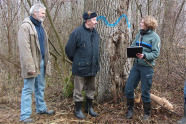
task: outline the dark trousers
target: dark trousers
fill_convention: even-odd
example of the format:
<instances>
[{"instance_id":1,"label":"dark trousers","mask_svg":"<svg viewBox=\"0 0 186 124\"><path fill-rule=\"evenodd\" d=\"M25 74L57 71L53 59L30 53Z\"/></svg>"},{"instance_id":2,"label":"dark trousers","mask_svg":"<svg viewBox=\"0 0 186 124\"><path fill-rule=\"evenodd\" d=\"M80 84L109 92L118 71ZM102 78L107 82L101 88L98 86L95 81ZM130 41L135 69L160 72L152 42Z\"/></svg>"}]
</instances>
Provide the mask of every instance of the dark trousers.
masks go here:
<instances>
[{"instance_id":1,"label":"dark trousers","mask_svg":"<svg viewBox=\"0 0 186 124\"><path fill-rule=\"evenodd\" d=\"M150 91L152 83L152 78L154 69L152 67L148 66L144 66L136 64L134 64L134 65L130 72L127 82L125 86L125 96L129 99L134 99L134 90L138 85L141 80L141 90L142 92L141 97L143 101L144 102L149 103L151 101L150 96Z\"/></svg>"}]
</instances>

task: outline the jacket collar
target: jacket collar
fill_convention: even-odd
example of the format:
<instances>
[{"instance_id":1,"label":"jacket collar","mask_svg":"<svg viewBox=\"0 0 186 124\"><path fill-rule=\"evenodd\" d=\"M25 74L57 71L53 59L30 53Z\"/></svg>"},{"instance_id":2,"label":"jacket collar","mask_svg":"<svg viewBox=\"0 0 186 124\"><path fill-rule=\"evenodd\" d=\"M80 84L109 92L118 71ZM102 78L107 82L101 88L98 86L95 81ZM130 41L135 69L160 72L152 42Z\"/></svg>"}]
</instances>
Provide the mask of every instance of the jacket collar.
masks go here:
<instances>
[{"instance_id":1,"label":"jacket collar","mask_svg":"<svg viewBox=\"0 0 186 124\"><path fill-rule=\"evenodd\" d=\"M150 29L146 31L144 31L140 29L139 32L142 36L143 35L149 34L153 32L154 31Z\"/></svg>"},{"instance_id":2,"label":"jacket collar","mask_svg":"<svg viewBox=\"0 0 186 124\"><path fill-rule=\"evenodd\" d=\"M85 24L85 22L83 22L83 27L88 31L95 31L95 28L91 29L86 27Z\"/></svg>"}]
</instances>

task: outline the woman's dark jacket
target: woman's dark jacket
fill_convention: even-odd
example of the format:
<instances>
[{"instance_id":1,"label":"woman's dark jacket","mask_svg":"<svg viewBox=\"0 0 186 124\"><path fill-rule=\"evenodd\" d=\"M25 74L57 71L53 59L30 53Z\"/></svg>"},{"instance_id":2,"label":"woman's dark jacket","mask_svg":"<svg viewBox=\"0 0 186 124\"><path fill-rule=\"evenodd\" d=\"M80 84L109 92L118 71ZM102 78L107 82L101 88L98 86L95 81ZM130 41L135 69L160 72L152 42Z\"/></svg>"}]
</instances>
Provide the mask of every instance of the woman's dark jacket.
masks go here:
<instances>
[{"instance_id":1,"label":"woman's dark jacket","mask_svg":"<svg viewBox=\"0 0 186 124\"><path fill-rule=\"evenodd\" d=\"M98 33L96 29L91 30L85 27L85 26L84 22L83 25L80 26L75 29L71 34L67 44L65 48L66 55L67 55L69 59L73 62L72 67L72 73L75 75L83 77L90 76L96 76L96 75L100 68L99 63L99 42L100 38Z\"/></svg>"}]
</instances>

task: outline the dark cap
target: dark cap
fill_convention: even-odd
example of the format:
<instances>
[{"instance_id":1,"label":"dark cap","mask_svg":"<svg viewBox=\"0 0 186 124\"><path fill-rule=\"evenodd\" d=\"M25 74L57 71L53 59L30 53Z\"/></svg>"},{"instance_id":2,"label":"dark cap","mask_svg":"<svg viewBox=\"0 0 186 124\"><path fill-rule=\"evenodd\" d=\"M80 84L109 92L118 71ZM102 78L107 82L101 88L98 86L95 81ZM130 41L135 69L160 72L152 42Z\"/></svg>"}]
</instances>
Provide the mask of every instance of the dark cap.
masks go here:
<instances>
[{"instance_id":1,"label":"dark cap","mask_svg":"<svg viewBox=\"0 0 186 124\"><path fill-rule=\"evenodd\" d=\"M87 11L89 12L85 12L83 15L83 19L86 20L96 17L97 17L97 16L96 12L95 12Z\"/></svg>"}]
</instances>

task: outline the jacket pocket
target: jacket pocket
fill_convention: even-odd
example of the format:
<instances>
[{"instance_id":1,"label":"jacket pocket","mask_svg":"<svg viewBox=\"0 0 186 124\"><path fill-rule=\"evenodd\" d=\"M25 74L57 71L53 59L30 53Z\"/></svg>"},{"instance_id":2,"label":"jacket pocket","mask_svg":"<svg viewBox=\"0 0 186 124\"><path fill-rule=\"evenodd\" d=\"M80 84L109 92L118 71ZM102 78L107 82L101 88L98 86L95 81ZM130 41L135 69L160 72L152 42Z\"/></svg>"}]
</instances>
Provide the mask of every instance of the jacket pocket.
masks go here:
<instances>
[{"instance_id":1,"label":"jacket pocket","mask_svg":"<svg viewBox=\"0 0 186 124\"><path fill-rule=\"evenodd\" d=\"M77 70L79 74L86 74L90 72L90 68L91 62L90 61L86 59L81 59L83 60L79 60L77 63Z\"/></svg>"}]
</instances>

